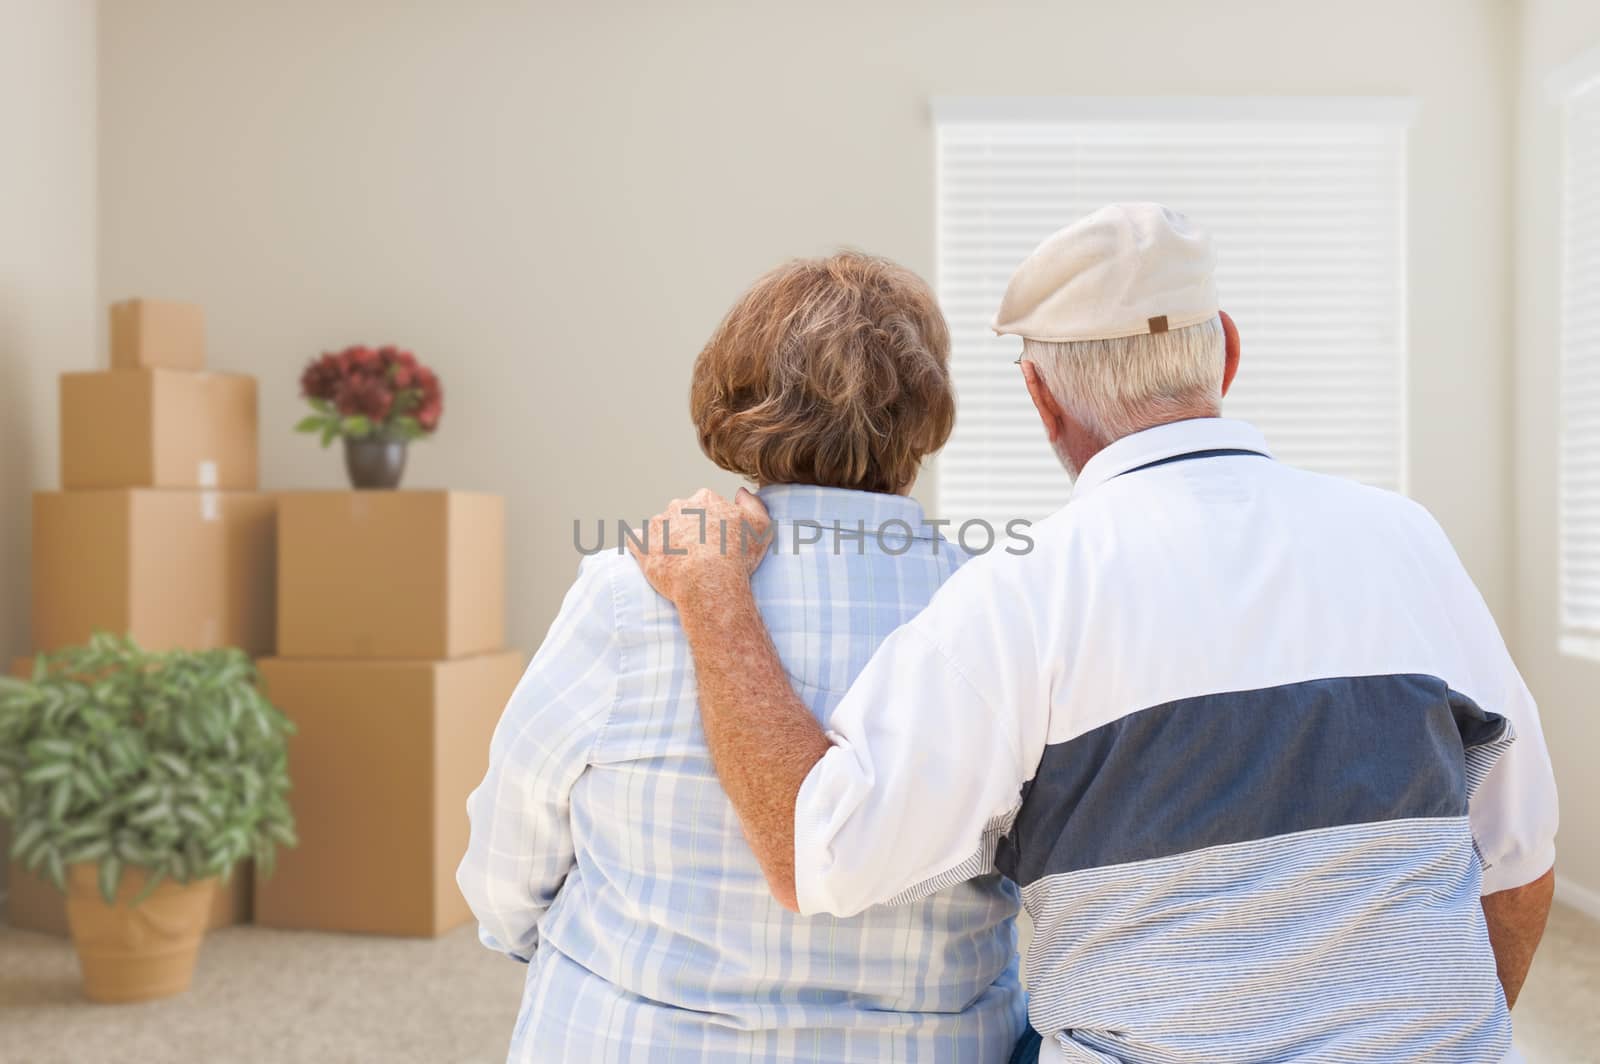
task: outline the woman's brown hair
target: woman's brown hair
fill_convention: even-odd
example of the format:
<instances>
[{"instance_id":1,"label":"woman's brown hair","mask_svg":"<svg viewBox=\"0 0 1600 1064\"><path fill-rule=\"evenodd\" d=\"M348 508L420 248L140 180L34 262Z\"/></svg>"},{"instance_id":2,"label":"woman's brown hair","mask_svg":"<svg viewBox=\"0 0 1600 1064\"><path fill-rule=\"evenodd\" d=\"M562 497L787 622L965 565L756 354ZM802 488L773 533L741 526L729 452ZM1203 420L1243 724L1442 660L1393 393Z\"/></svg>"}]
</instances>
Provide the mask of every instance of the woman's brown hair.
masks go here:
<instances>
[{"instance_id":1,"label":"woman's brown hair","mask_svg":"<svg viewBox=\"0 0 1600 1064\"><path fill-rule=\"evenodd\" d=\"M949 331L931 290L916 274L885 259L845 251L826 258L790 261L760 278L731 309L698 357L692 376L691 411L703 451L721 467L763 483L800 483L878 492L901 492L910 487L922 459L945 444L954 423L954 397L948 370Z\"/></svg>"}]
</instances>

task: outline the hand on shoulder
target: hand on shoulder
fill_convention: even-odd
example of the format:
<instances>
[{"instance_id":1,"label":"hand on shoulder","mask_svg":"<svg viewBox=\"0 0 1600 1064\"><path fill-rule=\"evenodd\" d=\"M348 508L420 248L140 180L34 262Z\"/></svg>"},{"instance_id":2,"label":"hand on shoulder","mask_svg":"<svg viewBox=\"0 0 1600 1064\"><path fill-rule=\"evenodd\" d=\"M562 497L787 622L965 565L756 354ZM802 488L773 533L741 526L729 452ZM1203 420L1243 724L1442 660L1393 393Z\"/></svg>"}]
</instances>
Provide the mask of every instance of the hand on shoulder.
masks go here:
<instances>
[{"instance_id":1,"label":"hand on shoulder","mask_svg":"<svg viewBox=\"0 0 1600 1064\"><path fill-rule=\"evenodd\" d=\"M702 596L714 596L746 586L772 539L771 520L764 506L755 494L742 487L731 502L709 489L701 489L687 499L674 499L642 529L642 544L630 539L628 546L650 584L660 594L682 608L687 600Z\"/></svg>"}]
</instances>

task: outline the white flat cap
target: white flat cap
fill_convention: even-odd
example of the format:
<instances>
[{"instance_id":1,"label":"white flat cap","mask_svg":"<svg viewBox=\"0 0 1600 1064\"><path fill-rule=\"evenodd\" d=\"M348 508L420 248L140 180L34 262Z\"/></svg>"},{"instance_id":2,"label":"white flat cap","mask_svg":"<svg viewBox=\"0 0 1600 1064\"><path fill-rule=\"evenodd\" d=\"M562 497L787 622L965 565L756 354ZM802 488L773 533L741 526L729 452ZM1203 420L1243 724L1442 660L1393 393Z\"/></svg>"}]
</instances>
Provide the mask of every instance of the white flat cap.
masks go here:
<instances>
[{"instance_id":1,"label":"white flat cap","mask_svg":"<svg viewBox=\"0 0 1600 1064\"><path fill-rule=\"evenodd\" d=\"M1036 248L1014 272L993 322L994 332L1044 341L1071 341L1109 339L1177 329L1205 322L1219 313L1214 278L1215 259L1208 236L1182 215L1156 203L1111 204L1053 234Z\"/></svg>"}]
</instances>

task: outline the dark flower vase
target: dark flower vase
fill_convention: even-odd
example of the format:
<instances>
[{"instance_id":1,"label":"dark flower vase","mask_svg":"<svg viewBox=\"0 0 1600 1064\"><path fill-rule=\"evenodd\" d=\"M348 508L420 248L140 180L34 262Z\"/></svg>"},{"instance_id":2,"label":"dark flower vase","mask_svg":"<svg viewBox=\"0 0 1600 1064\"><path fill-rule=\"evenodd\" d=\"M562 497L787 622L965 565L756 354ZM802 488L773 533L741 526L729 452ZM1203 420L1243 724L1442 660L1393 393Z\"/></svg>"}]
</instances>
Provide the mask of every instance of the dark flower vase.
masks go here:
<instances>
[{"instance_id":1,"label":"dark flower vase","mask_svg":"<svg viewBox=\"0 0 1600 1064\"><path fill-rule=\"evenodd\" d=\"M346 467L352 486L357 489L394 489L400 484L406 461L406 441L378 437L358 438L344 437Z\"/></svg>"}]
</instances>

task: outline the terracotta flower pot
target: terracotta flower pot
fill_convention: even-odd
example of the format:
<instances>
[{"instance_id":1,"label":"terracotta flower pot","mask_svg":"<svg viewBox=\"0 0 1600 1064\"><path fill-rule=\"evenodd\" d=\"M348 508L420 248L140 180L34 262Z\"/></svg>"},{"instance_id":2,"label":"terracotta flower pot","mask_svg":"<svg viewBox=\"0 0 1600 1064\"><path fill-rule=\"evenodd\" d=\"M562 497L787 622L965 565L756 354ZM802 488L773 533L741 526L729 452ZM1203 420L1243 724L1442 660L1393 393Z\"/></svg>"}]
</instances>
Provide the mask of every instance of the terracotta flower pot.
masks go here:
<instances>
[{"instance_id":1,"label":"terracotta flower pot","mask_svg":"<svg viewBox=\"0 0 1600 1064\"><path fill-rule=\"evenodd\" d=\"M146 878L142 869L125 868L114 906L107 906L98 887L98 866L86 862L69 868L67 916L82 969L84 991L89 1000L105 1003L133 1002L169 996L188 990L216 885L214 878L181 885L166 879L136 907L129 904L143 888Z\"/></svg>"}]
</instances>

